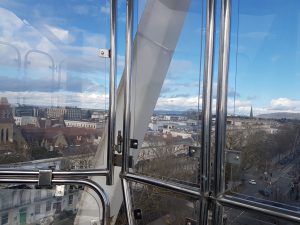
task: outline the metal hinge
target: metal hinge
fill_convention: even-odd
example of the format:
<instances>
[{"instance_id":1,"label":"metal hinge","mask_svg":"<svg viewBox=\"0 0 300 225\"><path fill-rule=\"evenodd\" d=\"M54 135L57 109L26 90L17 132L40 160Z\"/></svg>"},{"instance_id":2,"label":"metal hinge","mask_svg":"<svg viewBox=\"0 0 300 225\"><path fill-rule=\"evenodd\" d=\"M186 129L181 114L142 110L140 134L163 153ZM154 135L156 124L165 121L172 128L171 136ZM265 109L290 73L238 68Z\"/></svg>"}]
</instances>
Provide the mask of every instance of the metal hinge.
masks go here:
<instances>
[{"instance_id":1,"label":"metal hinge","mask_svg":"<svg viewBox=\"0 0 300 225\"><path fill-rule=\"evenodd\" d=\"M115 149L118 153L122 153L122 147L123 141L124 141L120 130L118 131L117 140L117 145L115 145ZM138 140L136 139L130 139L130 148L137 149L138 147Z\"/></svg>"},{"instance_id":2,"label":"metal hinge","mask_svg":"<svg viewBox=\"0 0 300 225\"><path fill-rule=\"evenodd\" d=\"M103 58L110 58L111 54L110 55L110 50L108 49L99 49L98 55Z\"/></svg>"},{"instance_id":3,"label":"metal hinge","mask_svg":"<svg viewBox=\"0 0 300 225\"><path fill-rule=\"evenodd\" d=\"M52 185L52 170L39 170L39 175L38 186L41 187L51 187Z\"/></svg>"},{"instance_id":4,"label":"metal hinge","mask_svg":"<svg viewBox=\"0 0 300 225\"><path fill-rule=\"evenodd\" d=\"M116 144L115 149L118 153L122 153L122 148L123 138L121 134L121 133L120 129L118 132L117 139L117 146Z\"/></svg>"}]
</instances>

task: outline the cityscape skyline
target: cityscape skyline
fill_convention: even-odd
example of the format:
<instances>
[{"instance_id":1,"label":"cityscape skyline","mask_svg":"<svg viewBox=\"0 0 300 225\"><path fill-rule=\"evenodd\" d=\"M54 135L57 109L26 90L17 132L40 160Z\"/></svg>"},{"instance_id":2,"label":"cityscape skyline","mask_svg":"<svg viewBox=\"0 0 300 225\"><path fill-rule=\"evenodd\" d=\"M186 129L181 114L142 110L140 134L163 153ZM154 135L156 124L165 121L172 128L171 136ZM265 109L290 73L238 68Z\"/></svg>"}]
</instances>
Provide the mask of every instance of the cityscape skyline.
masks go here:
<instances>
[{"instance_id":1,"label":"cityscape skyline","mask_svg":"<svg viewBox=\"0 0 300 225\"><path fill-rule=\"evenodd\" d=\"M7 96L11 102L17 102L18 96L24 98L26 104L38 103L40 105L69 106L74 105L85 108L107 108L108 102L108 74L109 64L97 56L97 49L109 46L109 3L104 1L91 1L89 6L77 2L71 6L66 2L46 2L31 9L26 4L7 1L2 1L0 5L0 32L1 53L7 56L1 59L1 76L3 81L0 85L1 95ZM290 46L298 45L299 41L295 38L288 42L288 37L297 37L297 29L291 29L297 26L297 20L293 20L289 17L284 17L280 15L281 6L280 2L273 3L272 10L263 4L261 10L257 11L258 0L251 3L233 1L232 11L231 46L228 94L228 114L247 115L252 104L255 115L278 112L300 112L300 101L297 95L297 84L300 80L297 65L297 57L292 58L299 50ZM197 109L199 104L201 109L202 100L198 95L199 89L199 79L203 81L203 71L204 29L202 21L204 17L198 9L202 7L202 2L192 1L167 75L156 106L156 110L178 110ZM123 72L124 62L124 44L125 6L121 2L118 8L120 16L118 19L119 26L118 45L118 83ZM25 61L25 54L32 49L38 49L48 54L55 59L55 74L51 75L51 61L47 55L38 55L32 52ZM215 65L213 89L213 111L216 107L217 65ZM137 21L142 15L143 9L147 1L143 0L137 6ZM18 62L16 51L4 43L8 43L18 48L21 56L21 68L17 67ZM66 13L52 9L59 6L72 8ZM286 49L281 47L275 43L289 43ZM294 4L283 4L288 10L292 9ZM44 13L23 14L29 10ZM215 52L218 53L218 43L217 38ZM200 84L200 93L204 90ZM285 79L288 72L290 79ZM220 26L216 19L216 27ZM283 28L282 24L290 24Z\"/></svg>"}]
</instances>

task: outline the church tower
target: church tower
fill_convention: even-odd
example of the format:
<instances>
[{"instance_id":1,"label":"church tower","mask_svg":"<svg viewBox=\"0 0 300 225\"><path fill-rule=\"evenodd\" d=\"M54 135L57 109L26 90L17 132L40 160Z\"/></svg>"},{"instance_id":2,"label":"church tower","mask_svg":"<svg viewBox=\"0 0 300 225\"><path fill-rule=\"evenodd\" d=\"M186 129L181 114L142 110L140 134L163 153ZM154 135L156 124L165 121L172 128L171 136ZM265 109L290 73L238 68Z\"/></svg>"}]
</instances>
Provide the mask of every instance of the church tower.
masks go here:
<instances>
[{"instance_id":1,"label":"church tower","mask_svg":"<svg viewBox=\"0 0 300 225\"><path fill-rule=\"evenodd\" d=\"M250 119L251 119L255 118L253 116L253 109L251 105L250 115Z\"/></svg>"},{"instance_id":2,"label":"church tower","mask_svg":"<svg viewBox=\"0 0 300 225\"><path fill-rule=\"evenodd\" d=\"M1 144L12 143L13 141L13 131L14 119L12 113L12 109L9 103L8 102L7 98L3 97L0 100L0 142Z\"/></svg>"}]
</instances>

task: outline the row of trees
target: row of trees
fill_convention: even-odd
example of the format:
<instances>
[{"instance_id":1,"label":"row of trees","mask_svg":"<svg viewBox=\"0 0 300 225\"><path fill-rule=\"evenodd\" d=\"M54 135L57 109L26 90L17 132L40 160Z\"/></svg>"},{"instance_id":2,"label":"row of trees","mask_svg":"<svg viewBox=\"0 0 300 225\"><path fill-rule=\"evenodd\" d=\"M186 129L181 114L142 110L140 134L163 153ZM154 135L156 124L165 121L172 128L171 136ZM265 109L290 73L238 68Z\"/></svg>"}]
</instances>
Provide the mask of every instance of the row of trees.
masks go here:
<instances>
[{"instance_id":1,"label":"row of trees","mask_svg":"<svg viewBox=\"0 0 300 225\"><path fill-rule=\"evenodd\" d=\"M241 151L242 155L241 160L241 164L239 167L240 173L251 168L255 167L258 172L263 172L271 169L275 165L284 157L295 153L298 147L300 139L300 124L287 123L282 125L278 127L277 131L272 133L267 131L263 129L254 129L249 126L244 127L244 129L240 130L235 129L227 130L227 139L226 148L233 150Z\"/></svg>"}]
</instances>

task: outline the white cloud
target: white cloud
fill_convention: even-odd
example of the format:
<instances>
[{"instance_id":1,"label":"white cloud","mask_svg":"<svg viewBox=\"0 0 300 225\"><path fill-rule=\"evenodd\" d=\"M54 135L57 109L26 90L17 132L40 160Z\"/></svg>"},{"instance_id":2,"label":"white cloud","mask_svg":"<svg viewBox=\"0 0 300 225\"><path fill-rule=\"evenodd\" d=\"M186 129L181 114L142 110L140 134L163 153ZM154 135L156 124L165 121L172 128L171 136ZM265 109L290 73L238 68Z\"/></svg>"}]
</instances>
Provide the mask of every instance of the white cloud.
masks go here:
<instances>
[{"instance_id":1,"label":"white cloud","mask_svg":"<svg viewBox=\"0 0 300 225\"><path fill-rule=\"evenodd\" d=\"M103 93L89 92L80 93L68 92L58 92L54 93L44 92L0 92L0 97L7 97L10 104L16 104L19 100L22 104L24 99L25 104L43 106L58 106L75 106L83 108L88 108L103 109L105 106L106 101L107 103L108 96Z\"/></svg>"},{"instance_id":2,"label":"white cloud","mask_svg":"<svg viewBox=\"0 0 300 225\"><path fill-rule=\"evenodd\" d=\"M79 15L88 15L89 13L89 9L87 5L77 5L73 7L73 9L75 12L76 13Z\"/></svg>"},{"instance_id":3,"label":"white cloud","mask_svg":"<svg viewBox=\"0 0 300 225\"><path fill-rule=\"evenodd\" d=\"M108 6L102 6L100 10L101 13L104 13L109 15L110 13L110 7Z\"/></svg>"},{"instance_id":4,"label":"white cloud","mask_svg":"<svg viewBox=\"0 0 300 225\"><path fill-rule=\"evenodd\" d=\"M168 74L172 76L173 77L179 77L186 76L191 74L195 76L199 76L199 70L197 74L198 65L193 65L193 63L191 61L187 60L179 60L173 59L171 62L169 70L168 69Z\"/></svg>"},{"instance_id":5,"label":"white cloud","mask_svg":"<svg viewBox=\"0 0 300 225\"><path fill-rule=\"evenodd\" d=\"M228 105L227 110L228 114L233 115L234 113L237 115L249 115L251 107L253 107L253 111L254 115L255 115L278 112L287 112L300 113L300 100L293 100L288 98L282 97L281 98L273 99L270 100L269 105L268 103L262 106L260 106L253 100L236 100L235 105L232 98L228 98ZM234 105L235 109L234 111Z\"/></svg>"},{"instance_id":6,"label":"white cloud","mask_svg":"<svg viewBox=\"0 0 300 225\"><path fill-rule=\"evenodd\" d=\"M156 109L163 110L179 110L196 109L198 106L198 97L196 96L192 96L194 97L169 97L171 98L165 97L160 97L156 105ZM200 100L200 106L202 103L201 98Z\"/></svg>"},{"instance_id":7,"label":"white cloud","mask_svg":"<svg viewBox=\"0 0 300 225\"><path fill-rule=\"evenodd\" d=\"M107 41L105 36L101 34L91 33L84 32L84 45L86 46L90 46L98 48L104 48L106 47L106 43Z\"/></svg>"},{"instance_id":8,"label":"white cloud","mask_svg":"<svg viewBox=\"0 0 300 225\"><path fill-rule=\"evenodd\" d=\"M96 71L104 68L103 60L98 57L98 49L106 46L106 37L101 34L92 33L77 28L73 28L69 31L56 26L45 24L41 27L37 29L28 23L23 21L13 13L6 9L0 8L0 42L4 42L0 46L0 60L2 64L8 65L8 61L12 64L17 57L16 50L4 44L5 43L15 46L20 53L22 58L22 65L24 62L24 57L29 50L36 49L44 52L50 55L54 60L57 66L63 61L70 61L71 58L73 62L68 64L68 69L73 70L85 71L87 73L90 71ZM82 41L82 46L70 45L56 45L55 43L48 39L47 34L49 33L64 43L70 44L74 38L71 33L72 32L80 34ZM29 55L28 60L36 67L42 67L49 66L50 61L43 56L40 60L37 56L41 56L41 54L32 54ZM43 28L47 31L45 35ZM3 58L4 54L5 56L5 61ZM77 60L77 63L72 63Z\"/></svg>"},{"instance_id":9,"label":"white cloud","mask_svg":"<svg viewBox=\"0 0 300 225\"><path fill-rule=\"evenodd\" d=\"M61 41L64 43L67 43L74 40L73 36L72 38L69 31L61 28L48 25L45 25L46 28L50 30L53 34L54 35Z\"/></svg>"},{"instance_id":10,"label":"white cloud","mask_svg":"<svg viewBox=\"0 0 300 225\"><path fill-rule=\"evenodd\" d=\"M58 58L61 54L58 48L45 37L42 34L39 30L32 26L28 25L28 22L24 23L25 22L8 10L0 8L0 41L8 43L16 47L22 56L25 56L26 52L32 49L36 49L47 52L47 53L51 54L53 58Z\"/></svg>"},{"instance_id":11,"label":"white cloud","mask_svg":"<svg viewBox=\"0 0 300 225\"><path fill-rule=\"evenodd\" d=\"M240 34L240 37L243 38L258 39L264 39L272 35L270 34L272 33L266 32L247 32Z\"/></svg>"},{"instance_id":12,"label":"white cloud","mask_svg":"<svg viewBox=\"0 0 300 225\"><path fill-rule=\"evenodd\" d=\"M285 97L281 98L273 99L271 100L270 109L273 110L279 111L296 112L300 112L300 100L292 100L288 98L284 98Z\"/></svg>"}]
</instances>

